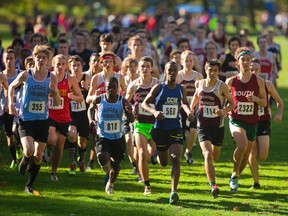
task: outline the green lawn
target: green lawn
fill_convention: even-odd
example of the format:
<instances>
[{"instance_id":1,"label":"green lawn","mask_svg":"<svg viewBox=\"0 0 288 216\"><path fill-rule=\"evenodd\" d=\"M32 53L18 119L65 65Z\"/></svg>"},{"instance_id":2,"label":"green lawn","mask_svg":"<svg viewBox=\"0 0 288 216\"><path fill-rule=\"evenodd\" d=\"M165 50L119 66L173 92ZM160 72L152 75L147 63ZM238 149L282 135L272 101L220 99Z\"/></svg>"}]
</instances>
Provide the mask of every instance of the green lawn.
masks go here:
<instances>
[{"instance_id":1,"label":"green lawn","mask_svg":"<svg viewBox=\"0 0 288 216\"><path fill-rule=\"evenodd\" d=\"M151 196L143 196L143 185L137 182L137 176L130 174L131 168L126 157L122 165L122 169L115 185L115 195L109 196L104 191L104 173L100 170L99 166L93 171L71 177L68 173L68 155L66 149L58 174L59 182L51 182L49 173L50 165L44 162L34 186L40 191L41 195L37 197L28 195L23 192L27 177L20 176L16 171L9 168L10 158L4 137L2 136L0 150L2 154L2 160L0 164L0 215L66 215L70 216L81 215L203 215L273 215L288 215L288 149L287 145L288 135L288 113L284 112L283 121L279 124L272 122L272 130L270 156L266 162L260 162L261 190L249 190L253 183L249 169L245 170L240 179L239 193L231 195L228 183L232 170L232 152L235 146L228 133L228 127L219 162L215 163L215 167L217 175L217 182L221 188L219 199L213 199L209 192L209 187L204 170L203 161L199 145L193 149L194 161L193 166L187 166L183 157L179 189L180 203L174 206L168 204L170 185L170 166L162 168L158 165L150 165L150 178L153 192ZM288 97L287 93L288 83L288 62L284 62L283 70L280 74L279 85L279 92L284 101L285 107L288 107ZM281 42L283 51L283 60L287 59L288 55L284 52L287 42L285 38L276 38ZM238 207L238 212L233 211L233 207Z\"/></svg>"}]
</instances>

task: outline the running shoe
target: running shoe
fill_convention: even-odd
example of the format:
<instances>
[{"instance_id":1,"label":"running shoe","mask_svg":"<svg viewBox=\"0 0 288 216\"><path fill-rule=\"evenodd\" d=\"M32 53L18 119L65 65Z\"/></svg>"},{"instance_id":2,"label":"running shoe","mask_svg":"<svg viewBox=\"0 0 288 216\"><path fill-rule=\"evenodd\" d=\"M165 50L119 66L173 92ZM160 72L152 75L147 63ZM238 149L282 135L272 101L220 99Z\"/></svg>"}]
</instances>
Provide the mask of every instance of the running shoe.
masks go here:
<instances>
[{"instance_id":1,"label":"running shoe","mask_svg":"<svg viewBox=\"0 0 288 216\"><path fill-rule=\"evenodd\" d=\"M151 194L152 190L151 192L151 186L145 186L144 191L144 193L142 194L147 195Z\"/></svg>"},{"instance_id":2,"label":"running shoe","mask_svg":"<svg viewBox=\"0 0 288 216\"><path fill-rule=\"evenodd\" d=\"M76 175L76 164L75 163L71 163L70 165L70 169L69 174L72 175Z\"/></svg>"},{"instance_id":3,"label":"running shoe","mask_svg":"<svg viewBox=\"0 0 288 216\"><path fill-rule=\"evenodd\" d=\"M25 188L25 192L32 195L37 196L41 195L40 194L38 191L31 187L27 186Z\"/></svg>"},{"instance_id":4,"label":"running shoe","mask_svg":"<svg viewBox=\"0 0 288 216\"><path fill-rule=\"evenodd\" d=\"M185 158L188 165L192 165L194 161L192 155L193 154L189 152L185 152L184 155Z\"/></svg>"},{"instance_id":5,"label":"running shoe","mask_svg":"<svg viewBox=\"0 0 288 216\"><path fill-rule=\"evenodd\" d=\"M104 182L105 186L106 186L109 180L109 174L106 174L104 180Z\"/></svg>"},{"instance_id":6,"label":"running shoe","mask_svg":"<svg viewBox=\"0 0 288 216\"><path fill-rule=\"evenodd\" d=\"M18 165L18 164L17 160L12 160L11 165L10 163L10 168L13 169L17 167Z\"/></svg>"},{"instance_id":7,"label":"running shoe","mask_svg":"<svg viewBox=\"0 0 288 216\"><path fill-rule=\"evenodd\" d=\"M260 189L260 184L258 183L254 183L254 185L249 189Z\"/></svg>"},{"instance_id":8,"label":"running shoe","mask_svg":"<svg viewBox=\"0 0 288 216\"><path fill-rule=\"evenodd\" d=\"M19 164L18 170L21 175L25 175L27 168L29 163L24 160L21 160Z\"/></svg>"},{"instance_id":9,"label":"running shoe","mask_svg":"<svg viewBox=\"0 0 288 216\"><path fill-rule=\"evenodd\" d=\"M80 162L79 165L80 172L83 172L81 173L85 172L85 166L83 162Z\"/></svg>"},{"instance_id":10,"label":"running shoe","mask_svg":"<svg viewBox=\"0 0 288 216\"><path fill-rule=\"evenodd\" d=\"M138 172L136 167L132 167L132 168L131 174L134 175L138 173L136 172Z\"/></svg>"},{"instance_id":11,"label":"running shoe","mask_svg":"<svg viewBox=\"0 0 288 216\"><path fill-rule=\"evenodd\" d=\"M51 177L51 181L58 181L58 178L55 172L51 172L50 177Z\"/></svg>"},{"instance_id":12,"label":"running shoe","mask_svg":"<svg viewBox=\"0 0 288 216\"><path fill-rule=\"evenodd\" d=\"M94 170L94 165L89 163L88 164L86 167L86 171L89 171Z\"/></svg>"},{"instance_id":13,"label":"running shoe","mask_svg":"<svg viewBox=\"0 0 288 216\"><path fill-rule=\"evenodd\" d=\"M169 203L173 205L177 203L179 201L179 197L177 193L178 192L175 192L171 193L169 200Z\"/></svg>"},{"instance_id":14,"label":"running shoe","mask_svg":"<svg viewBox=\"0 0 288 216\"><path fill-rule=\"evenodd\" d=\"M109 183L109 181L106 185L105 189L106 193L110 195L114 194L113 188L114 190L114 185Z\"/></svg>"},{"instance_id":15,"label":"running shoe","mask_svg":"<svg viewBox=\"0 0 288 216\"><path fill-rule=\"evenodd\" d=\"M150 159L150 161L152 165L156 165L157 163L157 156L152 155Z\"/></svg>"},{"instance_id":16,"label":"running shoe","mask_svg":"<svg viewBox=\"0 0 288 216\"><path fill-rule=\"evenodd\" d=\"M233 193L237 193L238 191L238 177L234 176L232 177L231 177L229 182L230 188L231 189L230 192Z\"/></svg>"},{"instance_id":17,"label":"running shoe","mask_svg":"<svg viewBox=\"0 0 288 216\"><path fill-rule=\"evenodd\" d=\"M22 158L22 153L23 151L21 147L19 146L16 150L16 156L17 160L21 160Z\"/></svg>"},{"instance_id":18,"label":"running shoe","mask_svg":"<svg viewBox=\"0 0 288 216\"><path fill-rule=\"evenodd\" d=\"M218 186L219 185L214 184L211 188L211 193L214 198L218 198L220 190Z\"/></svg>"},{"instance_id":19,"label":"running shoe","mask_svg":"<svg viewBox=\"0 0 288 216\"><path fill-rule=\"evenodd\" d=\"M51 154L50 150L49 150L46 148L43 155L43 161L49 163L51 162Z\"/></svg>"}]
</instances>

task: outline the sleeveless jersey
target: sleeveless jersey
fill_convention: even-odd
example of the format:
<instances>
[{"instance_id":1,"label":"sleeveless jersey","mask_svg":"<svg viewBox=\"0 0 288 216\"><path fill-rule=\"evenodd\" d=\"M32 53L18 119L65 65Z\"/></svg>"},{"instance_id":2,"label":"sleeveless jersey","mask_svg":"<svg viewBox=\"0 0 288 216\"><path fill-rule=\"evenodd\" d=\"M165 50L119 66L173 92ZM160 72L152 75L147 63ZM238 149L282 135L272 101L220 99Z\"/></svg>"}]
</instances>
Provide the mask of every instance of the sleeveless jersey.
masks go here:
<instances>
[{"instance_id":1,"label":"sleeveless jersey","mask_svg":"<svg viewBox=\"0 0 288 216\"><path fill-rule=\"evenodd\" d=\"M158 111L162 111L166 119L162 120L156 120L153 128L157 128L167 130L174 130L182 128L181 118L180 114L181 102L183 96L181 84L176 84L176 88L174 89L169 89L167 85L165 83L161 83L160 86L161 87L159 92L155 99L155 109Z\"/></svg>"},{"instance_id":2,"label":"sleeveless jersey","mask_svg":"<svg viewBox=\"0 0 288 216\"><path fill-rule=\"evenodd\" d=\"M68 93L70 93L69 85L68 80L68 76L67 72L62 80L63 81L58 82L58 87L60 98L60 105L56 106L54 103L53 98L50 94L49 97L49 101L48 105L49 111L49 118L50 118L59 123L67 123L72 121L70 114L70 100L68 97Z\"/></svg>"},{"instance_id":3,"label":"sleeveless jersey","mask_svg":"<svg viewBox=\"0 0 288 216\"><path fill-rule=\"evenodd\" d=\"M84 99L82 102L77 102L73 100L70 100L70 103L71 113L83 112L87 112L87 108L90 106L86 103L86 98L88 94L88 90L87 90L84 88L82 88L81 81L85 81L86 77L86 73L85 75L84 73L81 79L78 83L78 85L80 89Z\"/></svg>"},{"instance_id":4,"label":"sleeveless jersey","mask_svg":"<svg viewBox=\"0 0 288 216\"><path fill-rule=\"evenodd\" d=\"M35 80L32 74L31 70L29 70L27 79L23 86L23 95L20 108L20 118L24 121L42 120L46 120L48 117L48 98L50 91L50 74L51 73L47 72L47 76L44 80L40 81Z\"/></svg>"},{"instance_id":5,"label":"sleeveless jersey","mask_svg":"<svg viewBox=\"0 0 288 216\"><path fill-rule=\"evenodd\" d=\"M220 87L223 82L220 80L218 80L214 87L211 91L207 91L202 88L199 88L199 94L198 119L198 126L201 127L219 127L219 128L224 126L224 117L221 117L217 115L216 111L223 108L225 102L225 98L221 95L220 91Z\"/></svg>"},{"instance_id":6,"label":"sleeveless jersey","mask_svg":"<svg viewBox=\"0 0 288 216\"><path fill-rule=\"evenodd\" d=\"M266 100L267 104L267 106L265 107L258 106L258 109L259 121L270 121L271 116L269 104L270 93L265 83Z\"/></svg>"},{"instance_id":7,"label":"sleeveless jersey","mask_svg":"<svg viewBox=\"0 0 288 216\"><path fill-rule=\"evenodd\" d=\"M1 84L0 87L0 92L1 100L4 95L3 92L3 88ZM5 108L1 105L3 104L0 104L0 115L1 117L4 112L3 108ZM17 100L16 99L16 101L17 101Z\"/></svg>"},{"instance_id":8,"label":"sleeveless jersey","mask_svg":"<svg viewBox=\"0 0 288 216\"><path fill-rule=\"evenodd\" d=\"M232 53L228 53L227 55L226 53L226 57L224 62L223 63L221 67L222 72L227 73L231 73L232 76L233 74L233 76L238 74L238 70L236 66L236 60L233 55L230 54ZM226 79L226 77L219 76L219 78L223 81L227 80Z\"/></svg>"},{"instance_id":9,"label":"sleeveless jersey","mask_svg":"<svg viewBox=\"0 0 288 216\"><path fill-rule=\"evenodd\" d=\"M105 95L106 94L102 94L101 97L101 101L99 105L98 106L98 133L99 137L105 138L111 140L120 139L123 135L123 126L122 117L124 112L123 107L123 99L121 95L118 95L118 99L115 103L111 103L107 102Z\"/></svg>"},{"instance_id":10,"label":"sleeveless jersey","mask_svg":"<svg viewBox=\"0 0 288 216\"><path fill-rule=\"evenodd\" d=\"M6 75L8 83L9 86L13 81L14 81L21 71L19 69L15 71L17 72L16 73L15 76L11 77L9 77ZM2 107L4 107L6 103L6 100L4 96L4 92L2 90L1 95L1 101ZM16 97L18 92L20 88L19 89L18 87L14 89L14 94L13 101L15 105L16 103Z\"/></svg>"},{"instance_id":11,"label":"sleeveless jersey","mask_svg":"<svg viewBox=\"0 0 288 216\"><path fill-rule=\"evenodd\" d=\"M100 89L100 93L98 94L101 94L106 93L105 82L105 75L103 71L99 73L98 76L97 90ZM120 82L120 74L116 72L115 71L113 76L117 78L119 84Z\"/></svg>"},{"instance_id":12,"label":"sleeveless jersey","mask_svg":"<svg viewBox=\"0 0 288 216\"><path fill-rule=\"evenodd\" d=\"M187 98L189 105L191 104L192 100L194 94L196 89L195 88L195 83L198 79L197 74L198 72L193 70L192 72L192 76L188 78L187 79L184 75L184 72L180 71L178 74L178 83L182 86L186 88Z\"/></svg>"},{"instance_id":13,"label":"sleeveless jersey","mask_svg":"<svg viewBox=\"0 0 288 216\"><path fill-rule=\"evenodd\" d=\"M273 58L273 54L272 52L268 52L266 58L261 58L259 52L255 52L255 58L258 58L260 60L261 64L261 72L260 76L264 79L266 80L270 80L271 77L273 72L273 64L274 60Z\"/></svg>"},{"instance_id":14,"label":"sleeveless jersey","mask_svg":"<svg viewBox=\"0 0 288 216\"><path fill-rule=\"evenodd\" d=\"M238 76L234 76L232 79L231 93L235 104L235 108L231 112L231 117L234 119L240 120L245 122L249 124L257 124L258 122L258 106L256 102L249 102L245 96L252 95L258 96L259 94L259 88L256 75L252 74L252 75L250 79L247 83L244 83L240 81Z\"/></svg>"},{"instance_id":15,"label":"sleeveless jersey","mask_svg":"<svg viewBox=\"0 0 288 216\"><path fill-rule=\"evenodd\" d=\"M136 79L133 83L134 84L134 88L133 93L134 93L133 97L134 107L134 112L135 112L137 117L137 121L140 123L149 123L153 124L155 122L155 118L154 115L147 111L143 109L141 105L145 98L148 94L153 86L157 84L159 79L152 77L151 83L149 87L145 87L140 84L140 78ZM154 104L149 104L152 106L154 106Z\"/></svg>"},{"instance_id":16,"label":"sleeveless jersey","mask_svg":"<svg viewBox=\"0 0 288 216\"><path fill-rule=\"evenodd\" d=\"M225 47L227 39L225 34L223 34L219 39L216 35L214 31L211 36L213 41L218 44L218 46L222 47L221 48Z\"/></svg>"}]
</instances>

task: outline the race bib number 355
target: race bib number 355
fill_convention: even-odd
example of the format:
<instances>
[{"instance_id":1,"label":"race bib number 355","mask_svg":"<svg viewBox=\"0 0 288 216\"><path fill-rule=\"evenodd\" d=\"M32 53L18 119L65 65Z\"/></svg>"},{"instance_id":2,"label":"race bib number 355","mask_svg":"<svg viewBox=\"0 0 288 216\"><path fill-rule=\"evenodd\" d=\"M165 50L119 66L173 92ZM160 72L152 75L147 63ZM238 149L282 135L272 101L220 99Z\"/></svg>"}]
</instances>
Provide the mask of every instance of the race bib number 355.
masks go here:
<instances>
[{"instance_id":1,"label":"race bib number 355","mask_svg":"<svg viewBox=\"0 0 288 216\"><path fill-rule=\"evenodd\" d=\"M110 121L104 121L104 132L107 133L115 133L120 132L120 120L112 120Z\"/></svg>"},{"instance_id":2,"label":"race bib number 355","mask_svg":"<svg viewBox=\"0 0 288 216\"><path fill-rule=\"evenodd\" d=\"M163 105L163 111L165 118L176 118L178 114L178 105Z\"/></svg>"},{"instance_id":3,"label":"race bib number 355","mask_svg":"<svg viewBox=\"0 0 288 216\"><path fill-rule=\"evenodd\" d=\"M45 111L45 102L43 101L30 101L28 111L32 113L44 113Z\"/></svg>"},{"instance_id":4,"label":"race bib number 355","mask_svg":"<svg viewBox=\"0 0 288 216\"><path fill-rule=\"evenodd\" d=\"M253 115L254 111L254 103L252 102L238 102L238 106L237 113L239 115Z\"/></svg>"}]
</instances>

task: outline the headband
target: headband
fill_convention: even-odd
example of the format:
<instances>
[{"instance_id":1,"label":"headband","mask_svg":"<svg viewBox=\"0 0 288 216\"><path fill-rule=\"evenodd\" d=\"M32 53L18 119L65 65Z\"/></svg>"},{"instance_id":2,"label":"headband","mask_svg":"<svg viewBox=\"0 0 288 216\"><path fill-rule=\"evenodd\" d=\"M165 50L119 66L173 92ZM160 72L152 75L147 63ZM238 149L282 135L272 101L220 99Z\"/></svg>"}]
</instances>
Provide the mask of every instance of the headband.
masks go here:
<instances>
[{"instance_id":1,"label":"headband","mask_svg":"<svg viewBox=\"0 0 288 216\"><path fill-rule=\"evenodd\" d=\"M237 60L239 60L240 57L244 55L250 55L251 57L251 52L248 50L244 50L240 52L237 56Z\"/></svg>"},{"instance_id":2,"label":"headband","mask_svg":"<svg viewBox=\"0 0 288 216\"><path fill-rule=\"evenodd\" d=\"M104 54L104 55L100 57L100 61L102 61L108 59L114 60L115 59L115 55L113 54Z\"/></svg>"},{"instance_id":3,"label":"headband","mask_svg":"<svg viewBox=\"0 0 288 216\"><path fill-rule=\"evenodd\" d=\"M256 62L251 62L256 65L258 65L261 69L261 65L260 64Z\"/></svg>"}]
</instances>

